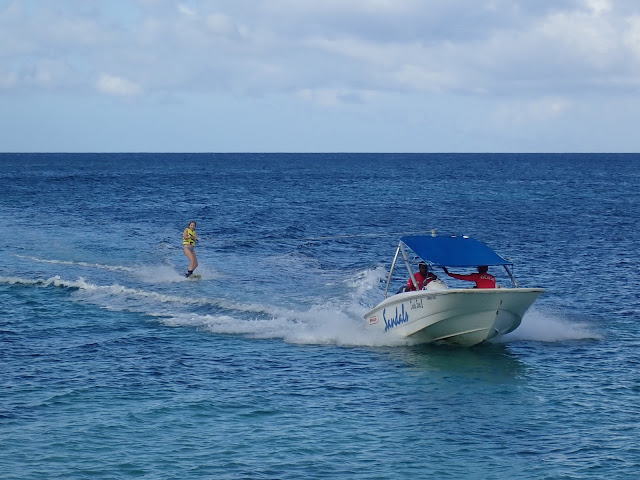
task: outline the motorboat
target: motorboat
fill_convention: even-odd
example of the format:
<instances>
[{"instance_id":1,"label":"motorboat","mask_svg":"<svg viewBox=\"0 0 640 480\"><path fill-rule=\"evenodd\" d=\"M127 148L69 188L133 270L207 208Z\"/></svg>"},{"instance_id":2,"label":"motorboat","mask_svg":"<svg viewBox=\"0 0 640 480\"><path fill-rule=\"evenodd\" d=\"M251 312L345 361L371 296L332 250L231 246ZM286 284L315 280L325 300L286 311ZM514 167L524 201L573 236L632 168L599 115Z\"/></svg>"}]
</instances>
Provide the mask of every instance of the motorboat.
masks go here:
<instances>
[{"instance_id":1,"label":"motorboat","mask_svg":"<svg viewBox=\"0 0 640 480\"><path fill-rule=\"evenodd\" d=\"M413 343L442 343L468 347L499 337L513 331L519 326L526 311L545 290L541 288L520 288L513 274L513 263L499 255L483 242L468 236L445 236L432 234L401 236L388 276L383 301L365 315L365 320L370 328L379 330L391 335L410 338ZM429 281L422 290L402 291L389 295L389 290L397 263L404 263L414 286L418 284L412 266L420 262L426 263L428 270L434 273L437 269L479 267L503 267L512 286L506 287L496 284L496 288L450 288L439 278Z\"/></svg>"}]
</instances>

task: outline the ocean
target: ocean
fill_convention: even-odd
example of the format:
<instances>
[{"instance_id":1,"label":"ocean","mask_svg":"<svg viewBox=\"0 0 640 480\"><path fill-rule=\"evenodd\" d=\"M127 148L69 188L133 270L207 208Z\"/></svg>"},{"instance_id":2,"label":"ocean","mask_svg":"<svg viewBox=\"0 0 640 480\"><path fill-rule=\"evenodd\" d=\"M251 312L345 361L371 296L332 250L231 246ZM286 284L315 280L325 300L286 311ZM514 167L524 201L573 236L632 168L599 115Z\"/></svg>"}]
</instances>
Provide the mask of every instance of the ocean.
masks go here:
<instances>
[{"instance_id":1,"label":"ocean","mask_svg":"<svg viewBox=\"0 0 640 480\"><path fill-rule=\"evenodd\" d=\"M417 479L640 479L640 154L62 154L0 154L0 479ZM441 235L472 235L513 261L520 286L546 288L515 331L499 341L467 348L412 344L368 331L362 316L382 299L386 278L400 235L434 230ZM197 221L199 281L184 278L188 263L180 245L183 230L191 220ZM400 272L391 289L407 281Z\"/></svg>"}]
</instances>

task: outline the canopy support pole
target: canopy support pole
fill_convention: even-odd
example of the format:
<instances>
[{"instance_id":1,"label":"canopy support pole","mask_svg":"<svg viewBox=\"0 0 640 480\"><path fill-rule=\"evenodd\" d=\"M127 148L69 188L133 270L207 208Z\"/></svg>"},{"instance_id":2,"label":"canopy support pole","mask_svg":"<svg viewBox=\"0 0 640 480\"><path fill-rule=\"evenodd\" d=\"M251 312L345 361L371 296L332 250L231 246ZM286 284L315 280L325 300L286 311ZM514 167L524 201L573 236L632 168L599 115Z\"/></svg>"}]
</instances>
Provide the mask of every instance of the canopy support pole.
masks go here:
<instances>
[{"instance_id":1,"label":"canopy support pole","mask_svg":"<svg viewBox=\"0 0 640 480\"><path fill-rule=\"evenodd\" d=\"M384 294L384 298L386 299L388 294L388 291L390 284L392 276L400 250L400 246L398 246L393 261L388 277Z\"/></svg>"},{"instance_id":2,"label":"canopy support pole","mask_svg":"<svg viewBox=\"0 0 640 480\"><path fill-rule=\"evenodd\" d=\"M511 270L509 270L508 265L504 265L504 267L513 284L515 288L518 288L518 285L516 280Z\"/></svg>"},{"instance_id":3,"label":"canopy support pole","mask_svg":"<svg viewBox=\"0 0 640 480\"><path fill-rule=\"evenodd\" d=\"M414 274L412 270L410 265L410 261L408 260L406 252L401 242L399 245L399 249L401 250L402 256L408 271L411 279L416 290L418 289L418 284L414 276Z\"/></svg>"}]
</instances>

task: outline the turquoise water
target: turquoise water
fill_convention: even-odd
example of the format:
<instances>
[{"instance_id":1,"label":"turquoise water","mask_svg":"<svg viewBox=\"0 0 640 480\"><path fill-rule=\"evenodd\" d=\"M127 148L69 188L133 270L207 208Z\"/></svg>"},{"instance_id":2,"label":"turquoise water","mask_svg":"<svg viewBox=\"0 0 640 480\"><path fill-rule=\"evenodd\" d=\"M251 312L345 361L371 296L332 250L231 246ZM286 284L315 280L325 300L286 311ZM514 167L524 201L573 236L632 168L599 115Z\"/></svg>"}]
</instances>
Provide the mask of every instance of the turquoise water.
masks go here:
<instances>
[{"instance_id":1,"label":"turquoise water","mask_svg":"<svg viewBox=\"0 0 640 480\"><path fill-rule=\"evenodd\" d=\"M230 154L0 154L0 477L8 479L67 478L363 479L454 478L503 479L636 478L640 469L639 347L640 155ZM366 331L362 315L380 300L399 234L434 229L443 234L466 234L478 237L515 262L515 274L521 286L547 288L518 329L500 342L466 349L406 344ZM188 263L180 248L180 235L189 220L198 221L200 282L182 277ZM394 288L407 281L399 274Z\"/></svg>"}]
</instances>

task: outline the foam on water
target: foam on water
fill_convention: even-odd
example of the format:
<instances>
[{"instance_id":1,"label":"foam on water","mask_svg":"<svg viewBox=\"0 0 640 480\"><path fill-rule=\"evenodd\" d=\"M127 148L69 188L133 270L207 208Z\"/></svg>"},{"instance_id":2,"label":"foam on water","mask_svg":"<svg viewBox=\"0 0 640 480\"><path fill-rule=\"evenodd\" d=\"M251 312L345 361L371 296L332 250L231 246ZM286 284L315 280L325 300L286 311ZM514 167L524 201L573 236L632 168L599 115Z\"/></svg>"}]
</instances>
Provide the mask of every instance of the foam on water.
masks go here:
<instances>
[{"instance_id":1,"label":"foam on water","mask_svg":"<svg viewBox=\"0 0 640 480\"><path fill-rule=\"evenodd\" d=\"M410 341L406 339L396 338L376 330L367 329L362 317L356 318L334 307L315 306L307 311L289 312L285 315L274 316L267 319L240 319L235 316L227 315L214 315L180 314L167 319L160 319L162 323L173 326L185 326L200 327L212 333L245 335L251 338L268 339L281 339L288 343L297 344L356 346L392 346L409 345Z\"/></svg>"},{"instance_id":2,"label":"foam on water","mask_svg":"<svg viewBox=\"0 0 640 480\"><path fill-rule=\"evenodd\" d=\"M362 297L371 292L379 282L382 268L358 272L344 283L351 287L343 297L330 301L319 299L318 303L305 310L249 302L245 303L226 299L163 293L148 289L127 287L121 284L99 285L80 277L76 280L67 280L57 276L44 279L32 279L17 277L0 277L0 283L41 287L53 287L70 289L75 300L91 303L111 311L131 311L157 317L161 323L171 326L184 326L202 328L212 333L245 335L254 338L278 338L290 343L301 344L329 344L355 346L394 346L411 344L410 340L395 338L376 330L367 329L363 317L368 308L362 305ZM185 307L211 307L217 313L204 313L184 312ZM173 270L159 268L169 280L175 276ZM151 267L147 270L158 276L156 267ZM162 278L157 282L165 283Z\"/></svg>"},{"instance_id":3,"label":"foam on water","mask_svg":"<svg viewBox=\"0 0 640 480\"><path fill-rule=\"evenodd\" d=\"M135 272L136 268L117 265L109 265L79 261L51 259L46 259L30 256L15 254L14 256L21 259L28 260L39 263L43 263L55 265L74 266L106 270L116 272L120 271L129 272Z\"/></svg>"},{"instance_id":4,"label":"foam on water","mask_svg":"<svg viewBox=\"0 0 640 480\"><path fill-rule=\"evenodd\" d=\"M379 289L381 282L387 278L388 273L383 266L379 266L373 269L366 269L356 273L351 277L344 280L344 283L348 288L353 289L352 295L355 297L363 297L372 291L376 293L376 295L381 295Z\"/></svg>"},{"instance_id":5,"label":"foam on water","mask_svg":"<svg viewBox=\"0 0 640 480\"><path fill-rule=\"evenodd\" d=\"M234 301L229 299L158 292L152 289L125 286L119 283L100 285L80 277L76 280L67 280L57 276L44 279L33 279L17 277L0 277L0 283L65 288L72 290L75 300L92 303L108 310L137 312L158 318L161 323L172 326L199 327L212 333L245 335L254 338L278 338L290 343L303 344L329 344L357 346L394 346L411 344L411 339L397 339L376 330L367 329L362 319L369 307L381 298L380 285L386 274L383 266L359 271L343 281L344 293L332 300L318 297L308 309L290 308L262 303ZM528 311L518 329L495 342L502 343L522 341L558 342L570 340L603 339L589 324L572 322L558 312L548 312L534 307ZM148 283L161 284L181 283L189 281L171 266L144 266L136 270L136 275ZM212 312L184 312L185 307L211 307ZM203 278L221 278L222 274L203 268ZM111 270L124 271L124 267L110 266ZM64 264L64 260L47 262Z\"/></svg>"},{"instance_id":6,"label":"foam on water","mask_svg":"<svg viewBox=\"0 0 640 480\"><path fill-rule=\"evenodd\" d=\"M411 339L397 339L377 330L368 329L362 319L370 307L381 298L380 285L386 274L383 266L359 271L343 281L344 291L333 300L317 297L308 309L289 308L261 303L236 301L223 298L159 292L151 289L125 286L119 283L100 285L80 277L76 280L66 280L57 275L46 279L33 279L17 277L0 277L0 283L71 289L76 300L91 303L111 311L132 311L155 317L164 325L202 328L211 333L244 335L254 338L275 338L296 344L330 344L350 346L395 346L412 344ZM571 321L558 312L549 312L534 307L526 313L519 329L493 342L504 343L520 341L559 342L571 340L599 340L603 337L588 324ZM148 283L165 284L188 282L186 278L171 266L144 266L135 271ZM185 307L210 307L212 312L184 312ZM203 279L223 276L214 271L203 269ZM110 268L122 271L122 266Z\"/></svg>"},{"instance_id":7,"label":"foam on water","mask_svg":"<svg viewBox=\"0 0 640 480\"><path fill-rule=\"evenodd\" d=\"M143 265L133 270L134 276L141 281L148 284L165 284L180 283L190 281L185 275L185 271L174 266L170 265ZM224 278L223 274L207 266L199 266L197 272L200 275L202 280L219 280Z\"/></svg>"},{"instance_id":8,"label":"foam on water","mask_svg":"<svg viewBox=\"0 0 640 480\"><path fill-rule=\"evenodd\" d=\"M500 341L505 342L527 340L531 341L550 342L560 342L572 340L602 340L602 335L594 330L592 326L586 323L577 323L568 319L560 312L555 312L543 310L533 306L525 315L520 326L513 332L504 336Z\"/></svg>"},{"instance_id":9,"label":"foam on water","mask_svg":"<svg viewBox=\"0 0 640 480\"><path fill-rule=\"evenodd\" d=\"M95 303L106 308L115 308L124 300L138 301L139 308L135 310L144 313L154 314L145 310L145 308L166 304L201 306L206 305L248 312L265 313L277 312L278 309L266 310L259 305L250 303L244 304L227 300L203 297L192 297L181 295L174 295L138 288L128 287L120 284L100 285L90 282L81 277L74 281L63 279L57 276L46 279L30 279L18 277L0 277L0 283L13 285L17 284L44 287L60 287L78 291L82 296L78 298Z\"/></svg>"},{"instance_id":10,"label":"foam on water","mask_svg":"<svg viewBox=\"0 0 640 480\"><path fill-rule=\"evenodd\" d=\"M141 281L147 283L179 283L187 280L183 269L179 269L172 265L138 265L134 266L112 265L79 261L55 259L49 259L23 255L18 254L14 254L15 257L33 262L54 265L77 267L81 267L87 269L95 269L113 272L127 272L133 274L132 276ZM223 274L207 266L200 266L198 272L204 280L214 280L224 278Z\"/></svg>"}]
</instances>

